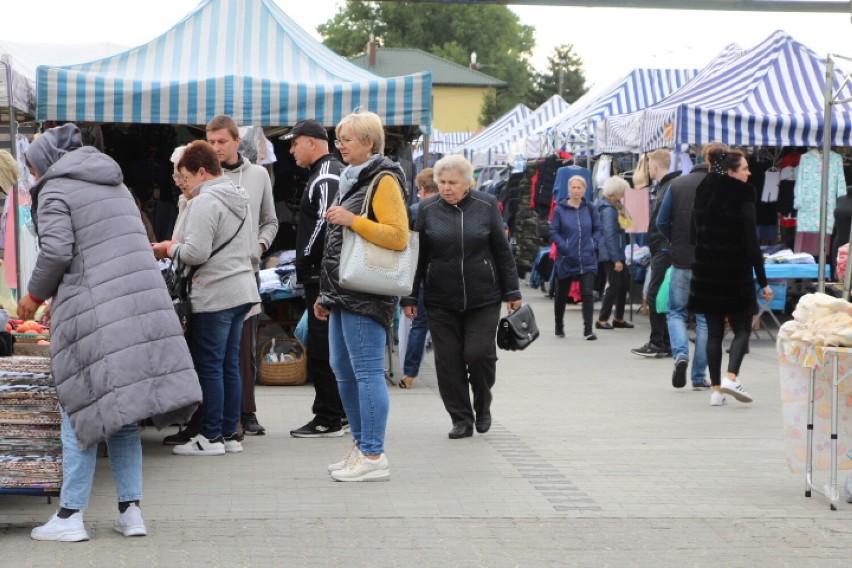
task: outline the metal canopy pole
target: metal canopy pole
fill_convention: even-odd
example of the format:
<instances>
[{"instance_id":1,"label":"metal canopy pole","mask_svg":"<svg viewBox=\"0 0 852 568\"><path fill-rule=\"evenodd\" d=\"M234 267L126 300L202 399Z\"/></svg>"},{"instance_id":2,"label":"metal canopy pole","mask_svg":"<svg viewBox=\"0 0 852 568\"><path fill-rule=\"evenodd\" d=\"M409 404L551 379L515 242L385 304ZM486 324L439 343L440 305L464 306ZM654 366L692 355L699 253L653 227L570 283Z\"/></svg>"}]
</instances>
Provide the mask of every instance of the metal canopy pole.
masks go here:
<instances>
[{"instance_id":1,"label":"metal canopy pole","mask_svg":"<svg viewBox=\"0 0 852 568\"><path fill-rule=\"evenodd\" d=\"M822 133L823 137L821 182L819 259L818 290L821 294L825 292L825 273L826 257L825 244L827 229L828 191L828 175L830 164L831 132L833 85L834 67L832 58L829 54L826 61L826 71L824 97L825 95L824 117Z\"/></svg>"}]
</instances>

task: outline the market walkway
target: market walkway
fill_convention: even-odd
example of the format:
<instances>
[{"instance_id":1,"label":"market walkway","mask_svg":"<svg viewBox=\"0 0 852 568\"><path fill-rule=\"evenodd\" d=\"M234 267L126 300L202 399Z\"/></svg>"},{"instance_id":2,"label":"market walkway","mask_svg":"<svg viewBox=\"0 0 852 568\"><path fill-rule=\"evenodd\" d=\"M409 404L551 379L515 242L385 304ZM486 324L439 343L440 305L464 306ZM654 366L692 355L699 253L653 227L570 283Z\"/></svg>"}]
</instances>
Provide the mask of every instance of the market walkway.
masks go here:
<instances>
[{"instance_id":1,"label":"market walkway","mask_svg":"<svg viewBox=\"0 0 852 568\"><path fill-rule=\"evenodd\" d=\"M582 342L577 308L566 317L567 339L552 336L551 303L535 290L526 291L544 331L541 339L526 352L502 354L493 410L495 425L489 434L452 442L445 436L450 426L439 399L431 361L413 390L393 389L387 448L393 476L389 483L347 484L332 482L324 468L346 450L346 439L292 439L286 432L308 420L312 387L259 387L259 416L270 434L246 440L244 453L213 458L173 457L153 429L144 432L146 492L143 509L151 535L130 541L111 531L115 498L106 460L100 460L93 505L86 518L92 541L78 544L32 542L30 528L47 520L54 508L42 498L0 496L0 566L21 568L45 566L215 567L420 566L497 567L596 566L848 566L852 552L852 504L831 513L824 497L803 498L804 476L791 474L785 465L776 355L769 340L754 341L743 368L742 380L757 401L749 406L730 401L726 407L709 407L709 393L670 387L671 360L643 360L628 352L648 339L647 317L637 316L636 330L601 331L599 342Z\"/></svg>"}]
</instances>

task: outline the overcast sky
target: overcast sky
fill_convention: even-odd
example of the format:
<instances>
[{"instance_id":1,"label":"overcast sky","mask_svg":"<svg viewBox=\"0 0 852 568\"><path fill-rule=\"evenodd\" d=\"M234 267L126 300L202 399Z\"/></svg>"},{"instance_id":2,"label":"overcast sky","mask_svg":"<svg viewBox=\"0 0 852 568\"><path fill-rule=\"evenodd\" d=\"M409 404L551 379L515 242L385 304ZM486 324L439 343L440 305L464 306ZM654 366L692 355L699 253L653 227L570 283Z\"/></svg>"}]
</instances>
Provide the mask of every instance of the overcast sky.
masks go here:
<instances>
[{"instance_id":1,"label":"overcast sky","mask_svg":"<svg viewBox=\"0 0 852 568\"><path fill-rule=\"evenodd\" d=\"M852 57L852 19L849 14L822 14L743 12L722 12L530 6L526 7L511 6L523 23L536 27L537 47L531 62L541 70L555 46L570 42L584 61L587 81L599 87L613 82L636 67L703 67L727 44L736 43L746 48L752 47L777 29L782 29L824 57L828 52ZM141 2L118 0L28 0L4 2L0 40L70 43L110 42L133 46L144 43L162 34L198 5L198 0L145 0ZM305 30L317 37L315 27L331 18L342 3L334 0L276 0L277 4ZM846 62L845 69L852 69L852 62Z\"/></svg>"}]
</instances>

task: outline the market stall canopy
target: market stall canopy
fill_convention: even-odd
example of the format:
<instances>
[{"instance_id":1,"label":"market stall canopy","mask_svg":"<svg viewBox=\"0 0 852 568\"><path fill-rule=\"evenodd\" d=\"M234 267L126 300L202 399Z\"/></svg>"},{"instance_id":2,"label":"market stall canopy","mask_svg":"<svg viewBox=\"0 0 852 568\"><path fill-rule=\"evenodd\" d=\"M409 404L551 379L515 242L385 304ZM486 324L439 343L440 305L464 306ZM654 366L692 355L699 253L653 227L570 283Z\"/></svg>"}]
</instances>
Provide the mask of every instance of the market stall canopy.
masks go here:
<instances>
[{"instance_id":1,"label":"market stall canopy","mask_svg":"<svg viewBox=\"0 0 852 568\"><path fill-rule=\"evenodd\" d=\"M429 140L429 147L430 153L435 153L446 154L469 139L474 134L471 132L441 132L433 127ZM415 157L423 153L423 138L422 136L414 142L413 154Z\"/></svg>"},{"instance_id":2,"label":"market stall canopy","mask_svg":"<svg viewBox=\"0 0 852 568\"><path fill-rule=\"evenodd\" d=\"M290 125L308 117L332 127L344 116L358 109L379 113L385 125L421 125L428 130L431 120L431 74L427 72L384 79L346 61L311 37L270 0L203 0L197 8L163 35L146 44L120 54L89 63L59 67L39 66L37 72L38 119L43 120L170 124L203 124L219 113L230 114L238 123L268 126Z\"/></svg>"},{"instance_id":3,"label":"market stall canopy","mask_svg":"<svg viewBox=\"0 0 852 568\"><path fill-rule=\"evenodd\" d=\"M650 69L640 68L632 71L598 94L587 93L572 105L559 121L549 127L548 134L554 138L559 146L569 146L573 151L590 150L595 147L594 133L596 125L610 116L638 111L663 99L684 85L698 73L698 69Z\"/></svg>"},{"instance_id":4,"label":"market stall canopy","mask_svg":"<svg viewBox=\"0 0 852 568\"><path fill-rule=\"evenodd\" d=\"M758 45L679 92L661 103L646 110L643 122L641 142L642 150L685 144L704 144L714 141L722 141L731 145L786 146L816 146L822 143L824 119L826 60L782 31L776 31ZM852 146L852 103L847 102L834 106L830 140L832 146ZM843 72L836 68L833 83L838 100L849 100L852 95L852 85L843 83Z\"/></svg>"},{"instance_id":5,"label":"market stall canopy","mask_svg":"<svg viewBox=\"0 0 852 568\"><path fill-rule=\"evenodd\" d=\"M549 122L569 108L569 104L558 95L554 95L533 111L528 111L526 115L519 120L504 121L505 115L481 132L453 150L453 153L464 153L474 165L484 165L500 161L513 161L516 154L524 154L523 149L527 136L540 129L542 125Z\"/></svg>"},{"instance_id":6,"label":"market stall canopy","mask_svg":"<svg viewBox=\"0 0 852 568\"><path fill-rule=\"evenodd\" d=\"M34 117L36 110L35 81L37 65L65 65L107 57L127 50L128 46L111 43L63 44L16 42L1 40L0 45L0 66L8 68L0 70L0 107L10 107Z\"/></svg>"},{"instance_id":7,"label":"market stall canopy","mask_svg":"<svg viewBox=\"0 0 852 568\"><path fill-rule=\"evenodd\" d=\"M631 113L611 115L597 125L595 146L598 153L639 153L642 149L642 135L643 127L649 136L663 138L666 123L672 121L666 113L652 116L654 110L669 108L669 101L675 101L700 88L705 80L717 75L743 55L746 50L735 44L729 44L703 69L682 87L663 100L647 108Z\"/></svg>"}]
</instances>

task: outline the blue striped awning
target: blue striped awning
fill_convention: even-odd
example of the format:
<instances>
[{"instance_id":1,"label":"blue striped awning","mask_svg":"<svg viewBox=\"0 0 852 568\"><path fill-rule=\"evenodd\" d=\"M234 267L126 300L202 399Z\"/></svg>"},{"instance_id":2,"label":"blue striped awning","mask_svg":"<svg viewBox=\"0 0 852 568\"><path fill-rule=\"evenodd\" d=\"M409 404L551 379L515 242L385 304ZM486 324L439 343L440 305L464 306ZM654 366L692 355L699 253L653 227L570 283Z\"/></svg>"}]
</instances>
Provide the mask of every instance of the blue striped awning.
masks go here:
<instances>
[{"instance_id":1,"label":"blue striped awning","mask_svg":"<svg viewBox=\"0 0 852 568\"><path fill-rule=\"evenodd\" d=\"M309 36L271 0L203 0L198 7L162 36L121 54L89 63L59 67L39 66L37 70L37 116L40 120L180 124L203 124L219 113L230 114L238 123L268 126L289 125L308 117L332 127L344 116L359 108L380 114L385 125L423 125L426 129L431 123L431 74L427 72L400 77L381 78L345 60Z\"/></svg>"},{"instance_id":2,"label":"blue striped awning","mask_svg":"<svg viewBox=\"0 0 852 568\"><path fill-rule=\"evenodd\" d=\"M548 123L568 109L569 105L558 95L554 95L535 110L530 112L519 121L514 121L504 126L498 124L503 119L499 119L493 125L455 149L453 153L463 153L472 161L476 163L491 163L497 161L513 161L517 154L526 154L526 143L527 137L540 130L543 125Z\"/></svg>"},{"instance_id":3,"label":"blue striped awning","mask_svg":"<svg viewBox=\"0 0 852 568\"><path fill-rule=\"evenodd\" d=\"M708 78L715 76L742 56L746 52L737 44L729 44L705 67L694 77L679 89L661 101L644 109L631 113L612 115L597 125L596 138L596 151L604 153L620 153L625 152L638 153L642 148L642 131L652 137L662 137L665 126L673 121L673 114L664 112L658 113L655 111L674 108L679 100L686 98Z\"/></svg>"},{"instance_id":4,"label":"blue striped awning","mask_svg":"<svg viewBox=\"0 0 852 568\"><path fill-rule=\"evenodd\" d=\"M561 121L551 126L550 130L569 147L582 146L588 149L595 147L595 128L597 124L610 116L638 111L665 98L685 84L699 72L695 69L636 69L614 83L602 93L582 97L566 112Z\"/></svg>"},{"instance_id":5,"label":"blue striped awning","mask_svg":"<svg viewBox=\"0 0 852 568\"><path fill-rule=\"evenodd\" d=\"M733 145L784 146L814 146L822 144L824 116L825 60L783 31L776 31L765 40L711 75L656 107L650 108L646 113L642 135L642 150L681 144L705 144L715 140ZM834 146L852 146L852 103L847 102L833 107L830 143ZM852 96L852 85L846 83L842 88L844 72L835 69L834 88L838 100L849 100Z\"/></svg>"}]
</instances>

